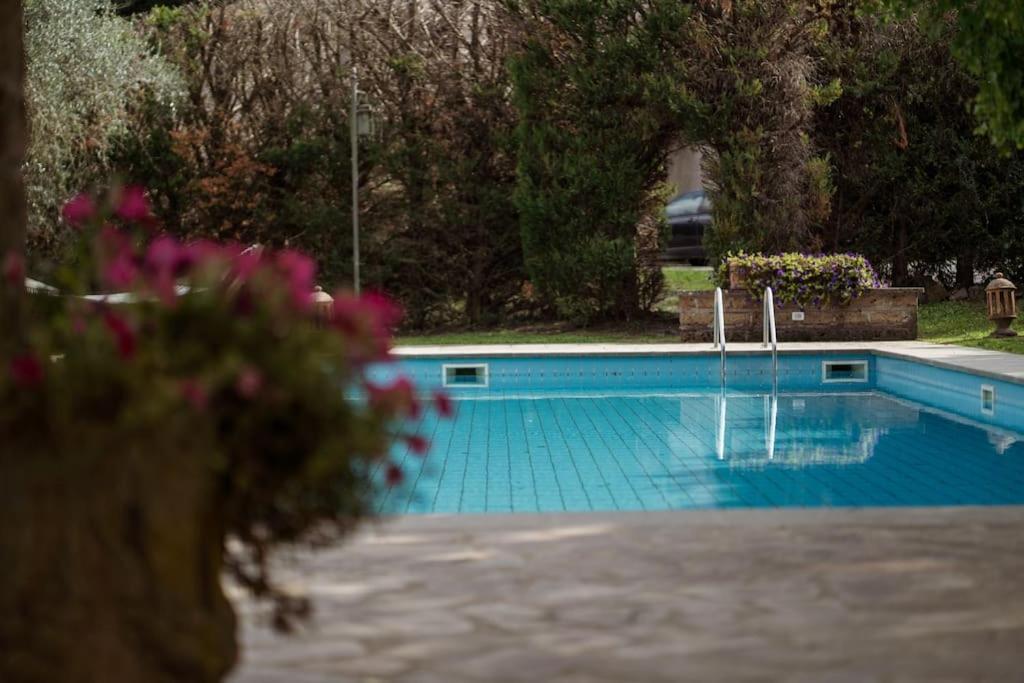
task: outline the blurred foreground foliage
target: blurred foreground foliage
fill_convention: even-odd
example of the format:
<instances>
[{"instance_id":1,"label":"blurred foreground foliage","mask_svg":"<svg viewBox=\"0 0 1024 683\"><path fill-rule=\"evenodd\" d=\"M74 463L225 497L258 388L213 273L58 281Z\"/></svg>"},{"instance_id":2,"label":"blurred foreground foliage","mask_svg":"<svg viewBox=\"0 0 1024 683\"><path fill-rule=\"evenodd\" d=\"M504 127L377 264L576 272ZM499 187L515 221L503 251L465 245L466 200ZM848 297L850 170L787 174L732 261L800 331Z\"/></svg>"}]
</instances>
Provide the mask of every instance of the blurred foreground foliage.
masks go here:
<instances>
[{"instance_id":1,"label":"blurred foreground foliage","mask_svg":"<svg viewBox=\"0 0 1024 683\"><path fill-rule=\"evenodd\" d=\"M408 380L373 381L370 368L388 361L389 337L401 313L383 296L338 293L330 310L313 307L314 261L295 250L251 250L235 243L183 242L157 231L144 191L129 186L101 196L79 195L64 208L65 221L77 236L77 254L53 274L62 294L31 295L15 337L6 339L0 362L0 516L0 553L19 559L0 568L1 679L25 681L78 680L218 681L233 664L236 650L233 612L222 591L222 573L258 597L272 600L276 624L285 628L309 611L303 596L280 590L270 572L271 551L283 545L335 540L375 511L376 492L401 483L403 471L390 459L397 441L401 453L426 454L427 440L404 427L425 409ZM24 262L12 251L2 259L9 286L24 286ZM436 396L438 410L450 412L447 398Z\"/></svg>"}]
</instances>

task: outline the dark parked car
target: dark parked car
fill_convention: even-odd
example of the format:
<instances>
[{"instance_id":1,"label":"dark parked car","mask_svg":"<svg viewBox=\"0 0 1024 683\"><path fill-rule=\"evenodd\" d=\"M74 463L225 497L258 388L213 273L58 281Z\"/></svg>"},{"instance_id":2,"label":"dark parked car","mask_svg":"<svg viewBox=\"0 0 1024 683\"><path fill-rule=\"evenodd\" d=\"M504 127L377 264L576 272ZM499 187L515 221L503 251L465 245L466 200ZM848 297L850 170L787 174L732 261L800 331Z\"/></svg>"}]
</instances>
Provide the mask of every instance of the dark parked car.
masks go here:
<instances>
[{"instance_id":1,"label":"dark parked car","mask_svg":"<svg viewBox=\"0 0 1024 683\"><path fill-rule=\"evenodd\" d=\"M694 265L701 265L706 262L706 255L703 245L704 232L711 226L711 204L703 189L682 194L671 200L666 207L667 221L670 227L670 234L667 247L661 256L669 260L687 260Z\"/></svg>"}]
</instances>

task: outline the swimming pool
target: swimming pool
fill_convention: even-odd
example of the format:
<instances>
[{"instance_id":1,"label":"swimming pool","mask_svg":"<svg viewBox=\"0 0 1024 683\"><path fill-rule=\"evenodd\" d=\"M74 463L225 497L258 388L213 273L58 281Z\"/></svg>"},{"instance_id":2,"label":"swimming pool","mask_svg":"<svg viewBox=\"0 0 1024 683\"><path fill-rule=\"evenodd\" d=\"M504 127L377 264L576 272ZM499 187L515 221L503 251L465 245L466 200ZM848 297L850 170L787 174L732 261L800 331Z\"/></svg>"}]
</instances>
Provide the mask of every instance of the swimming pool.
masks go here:
<instances>
[{"instance_id":1,"label":"swimming pool","mask_svg":"<svg viewBox=\"0 0 1024 683\"><path fill-rule=\"evenodd\" d=\"M456 398L456 416L450 421L429 416L413 427L434 444L426 460L398 449L392 455L405 468L408 484L388 491L380 502L384 513L474 513L848 506L987 505L1024 504L1024 386L1015 382L953 370L879 354L856 354L787 354L780 357L778 387L772 388L770 360L762 354L730 356L725 391L720 388L718 357L705 354L556 357L447 357L405 358L397 368L425 388L446 385Z\"/></svg>"}]
</instances>

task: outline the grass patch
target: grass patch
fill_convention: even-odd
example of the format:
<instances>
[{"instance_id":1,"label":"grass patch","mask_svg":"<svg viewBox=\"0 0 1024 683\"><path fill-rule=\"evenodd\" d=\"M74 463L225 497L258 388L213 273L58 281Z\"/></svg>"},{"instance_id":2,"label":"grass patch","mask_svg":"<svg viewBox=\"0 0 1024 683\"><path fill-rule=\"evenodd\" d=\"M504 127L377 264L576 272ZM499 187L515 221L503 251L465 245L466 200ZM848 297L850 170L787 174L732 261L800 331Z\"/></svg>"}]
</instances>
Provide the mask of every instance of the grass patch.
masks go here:
<instances>
[{"instance_id":1,"label":"grass patch","mask_svg":"<svg viewBox=\"0 0 1024 683\"><path fill-rule=\"evenodd\" d=\"M994 328L993 323L987 319L985 305L980 302L956 302L950 301L920 306L919 314L919 338L926 341L967 346L1016 353L1024 353L1024 337L994 339L987 337Z\"/></svg>"},{"instance_id":2,"label":"grass patch","mask_svg":"<svg viewBox=\"0 0 1024 683\"><path fill-rule=\"evenodd\" d=\"M398 345L548 344L597 343L672 343L677 341L678 324L675 315L677 308L677 294L682 291L709 290L714 288L710 270L673 266L664 267L667 292L656 308L660 313L649 320L637 323L601 326L596 328L575 328L562 324L539 325L478 331L457 331L399 336L394 342ZM994 339L987 337L994 327L986 316L984 304L979 302L943 302L921 306L919 313L919 338L925 341L966 346L1024 354L1024 338Z\"/></svg>"},{"instance_id":3,"label":"grass patch","mask_svg":"<svg viewBox=\"0 0 1024 683\"><path fill-rule=\"evenodd\" d=\"M666 283L666 291L674 293L685 291L701 291L714 289L714 285L711 279L713 272L709 269L699 269L675 266L663 267L663 272Z\"/></svg>"},{"instance_id":4,"label":"grass patch","mask_svg":"<svg viewBox=\"0 0 1024 683\"><path fill-rule=\"evenodd\" d=\"M579 330L560 332L545 332L510 330L477 331L405 336L400 336L395 339L395 344L409 346L438 345L514 344L565 344L588 343L671 343L677 341L676 336L663 333L659 334L653 333L610 332Z\"/></svg>"},{"instance_id":5,"label":"grass patch","mask_svg":"<svg viewBox=\"0 0 1024 683\"><path fill-rule=\"evenodd\" d=\"M485 344L563 344L586 343L672 343L678 340L678 318L674 315L653 314L646 318L628 323L607 323L588 328L576 327L566 323L535 323L516 327L482 330L458 330L400 336L394 341L398 345L462 345Z\"/></svg>"},{"instance_id":6,"label":"grass patch","mask_svg":"<svg viewBox=\"0 0 1024 683\"><path fill-rule=\"evenodd\" d=\"M682 266L665 266L662 270L665 280L665 285L663 295L653 308L656 312L675 315L678 311L678 296L680 292L713 290L715 286L711 278L713 274L708 268L701 269Z\"/></svg>"}]
</instances>

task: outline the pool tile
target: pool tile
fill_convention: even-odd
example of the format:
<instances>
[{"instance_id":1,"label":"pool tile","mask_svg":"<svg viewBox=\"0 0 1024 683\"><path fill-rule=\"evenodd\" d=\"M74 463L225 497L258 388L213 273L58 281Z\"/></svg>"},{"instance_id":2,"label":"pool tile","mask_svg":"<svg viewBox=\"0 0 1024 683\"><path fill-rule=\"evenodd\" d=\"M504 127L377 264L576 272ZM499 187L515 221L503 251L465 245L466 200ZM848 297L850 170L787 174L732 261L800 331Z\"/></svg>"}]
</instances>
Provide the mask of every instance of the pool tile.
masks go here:
<instances>
[{"instance_id":1,"label":"pool tile","mask_svg":"<svg viewBox=\"0 0 1024 683\"><path fill-rule=\"evenodd\" d=\"M669 392L633 395L590 393L579 395L538 391L506 397L492 394L460 397L455 420L426 419L411 428L431 439L434 449L424 461L397 447L392 456L405 468L411 490L382 493L381 510L426 513L753 507L1024 504L1024 437L948 417L929 408L877 392L780 394L774 404L769 396L755 393L727 395L724 406L718 392ZM657 369L640 359L620 366L612 381L626 386L665 381L664 375L698 373L694 359L681 358ZM583 380L606 388L610 380L598 361L589 361L570 373L544 362L524 370L551 386ZM769 448L769 424L772 405L776 412L773 449ZM507 368L499 381L514 380L515 374ZM752 360L749 369L751 378L760 376ZM813 366L790 368L811 375ZM718 425L724 410L725 432Z\"/></svg>"}]
</instances>

